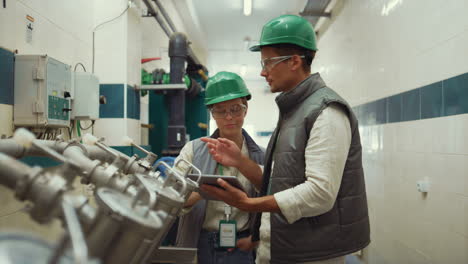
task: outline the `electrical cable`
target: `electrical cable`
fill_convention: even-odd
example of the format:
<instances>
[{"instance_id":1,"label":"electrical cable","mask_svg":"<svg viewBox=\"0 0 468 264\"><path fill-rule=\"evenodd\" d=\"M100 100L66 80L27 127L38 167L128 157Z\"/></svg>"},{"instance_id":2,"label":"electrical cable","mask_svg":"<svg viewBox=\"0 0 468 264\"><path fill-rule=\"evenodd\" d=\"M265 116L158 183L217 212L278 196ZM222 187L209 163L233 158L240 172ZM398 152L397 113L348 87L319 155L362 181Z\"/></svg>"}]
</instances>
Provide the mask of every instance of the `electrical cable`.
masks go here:
<instances>
[{"instance_id":1,"label":"electrical cable","mask_svg":"<svg viewBox=\"0 0 468 264\"><path fill-rule=\"evenodd\" d=\"M92 44L92 73L94 73L95 57L95 33L99 27L103 25L111 22L119 18L124 14L125 14L130 7L130 3L129 5L128 3L126 8L121 14L114 18L104 22L98 25L93 29Z\"/></svg>"},{"instance_id":2,"label":"electrical cable","mask_svg":"<svg viewBox=\"0 0 468 264\"><path fill-rule=\"evenodd\" d=\"M87 128L83 128L81 125L81 123L79 123L80 129L83 130L87 130L94 126L95 120L92 120L91 126L90 124Z\"/></svg>"},{"instance_id":3,"label":"electrical cable","mask_svg":"<svg viewBox=\"0 0 468 264\"><path fill-rule=\"evenodd\" d=\"M72 122L74 121L70 122L70 127L67 128L69 134L69 138L71 141L74 127L74 122Z\"/></svg>"},{"instance_id":4,"label":"electrical cable","mask_svg":"<svg viewBox=\"0 0 468 264\"><path fill-rule=\"evenodd\" d=\"M41 139L43 139L47 140L48 138L48 133L49 129L47 127L44 131L42 136Z\"/></svg>"},{"instance_id":5,"label":"electrical cable","mask_svg":"<svg viewBox=\"0 0 468 264\"><path fill-rule=\"evenodd\" d=\"M84 65L80 62L79 62L75 65L74 70L76 73L76 69L78 65L81 65L85 73L86 71L86 69Z\"/></svg>"},{"instance_id":6,"label":"electrical cable","mask_svg":"<svg viewBox=\"0 0 468 264\"><path fill-rule=\"evenodd\" d=\"M78 138L80 138L80 143L82 143L81 136L80 125L81 127L80 122L79 120L75 121L77 122L77 126L76 124Z\"/></svg>"}]
</instances>

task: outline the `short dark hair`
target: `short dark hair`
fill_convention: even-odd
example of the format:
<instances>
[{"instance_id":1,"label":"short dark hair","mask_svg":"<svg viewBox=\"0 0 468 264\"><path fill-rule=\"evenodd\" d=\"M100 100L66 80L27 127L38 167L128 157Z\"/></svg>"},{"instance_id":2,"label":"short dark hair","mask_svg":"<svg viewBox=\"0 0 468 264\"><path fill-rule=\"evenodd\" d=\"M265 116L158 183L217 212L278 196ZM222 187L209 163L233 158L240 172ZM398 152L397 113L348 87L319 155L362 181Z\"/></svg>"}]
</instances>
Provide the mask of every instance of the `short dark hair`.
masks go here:
<instances>
[{"instance_id":1,"label":"short dark hair","mask_svg":"<svg viewBox=\"0 0 468 264\"><path fill-rule=\"evenodd\" d=\"M242 97L241 100L242 98L242 103L246 106L248 107L248 101L247 97Z\"/></svg>"},{"instance_id":2,"label":"short dark hair","mask_svg":"<svg viewBox=\"0 0 468 264\"><path fill-rule=\"evenodd\" d=\"M304 58L302 58L303 64L302 63L303 69L304 71L310 73L311 69L311 64L315 56L316 51L310 50L297 45L285 43L280 43L282 44L277 44L267 45L270 47L274 48L276 51L280 56L297 55L301 56L304 55Z\"/></svg>"}]
</instances>

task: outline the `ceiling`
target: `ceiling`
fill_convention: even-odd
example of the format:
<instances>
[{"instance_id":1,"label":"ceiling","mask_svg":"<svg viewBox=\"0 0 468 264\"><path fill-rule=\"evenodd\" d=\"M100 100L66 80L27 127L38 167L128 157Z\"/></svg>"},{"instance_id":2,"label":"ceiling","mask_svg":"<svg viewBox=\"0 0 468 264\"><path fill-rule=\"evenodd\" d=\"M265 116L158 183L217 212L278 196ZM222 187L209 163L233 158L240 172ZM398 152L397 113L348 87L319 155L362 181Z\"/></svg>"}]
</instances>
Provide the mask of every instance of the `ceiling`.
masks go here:
<instances>
[{"instance_id":1,"label":"ceiling","mask_svg":"<svg viewBox=\"0 0 468 264\"><path fill-rule=\"evenodd\" d=\"M208 50L241 50L244 46L244 39L258 40L263 25L268 21L276 16L283 14L298 14L306 5L307 0L290 0L286 1L282 0L253 0L252 7L252 14L248 16L243 15L243 0L185 0L173 2L182 9L186 5L193 10L195 24L199 24L202 36L204 36Z\"/></svg>"},{"instance_id":2,"label":"ceiling","mask_svg":"<svg viewBox=\"0 0 468 264\"><path fill-rule=\"evenodd\" d=\"M247 80L260 80L260 53L249 52L247 48L258 42L263 25L273 18L283 14L296 14L310 10L323 12L331 0L252 0L252 14L248 16L243 15L243 0L177 0L172 2L182 18L183 22L191 41L202 47L206 50L207 58L206 66L212 75L219 71L232 71L242 75ZM320 17L305 17L314 25Z\"/></svg>"}]
</instances>

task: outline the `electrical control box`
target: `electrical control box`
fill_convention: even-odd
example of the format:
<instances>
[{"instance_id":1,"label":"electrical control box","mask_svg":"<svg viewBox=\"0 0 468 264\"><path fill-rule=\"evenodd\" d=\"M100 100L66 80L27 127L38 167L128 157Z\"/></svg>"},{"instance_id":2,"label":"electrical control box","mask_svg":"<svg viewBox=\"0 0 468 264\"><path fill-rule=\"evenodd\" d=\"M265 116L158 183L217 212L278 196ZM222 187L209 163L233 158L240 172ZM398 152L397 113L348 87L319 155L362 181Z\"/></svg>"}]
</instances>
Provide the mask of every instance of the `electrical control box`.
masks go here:
<instances>
[{"instance_id":1,"label":"electrical control box","mask_svg":"<svg viewBox=\"0 0 468 264\"><path fill-rule=\"evenodd\" d=\"M14 107L14 123L16 126L39 127L50 127L54 128L67 127L70 125L70 120L71 102L70 102L72 82L71 81L71 67L46 55L15 55L15 62Z\"/></svg>"},{"instance_id":2,"label":"electrical control box","mask_svg":"<svg viewBox=\"0 0 468 264\"><path fill-rule=\"evenodd\" d=\"M99 82L98 77L90 73L82 72L72 72L74 86L73 84L72 117L72 119L79 120L95 120L99 118Z\"/></svg>"}]
</instances>

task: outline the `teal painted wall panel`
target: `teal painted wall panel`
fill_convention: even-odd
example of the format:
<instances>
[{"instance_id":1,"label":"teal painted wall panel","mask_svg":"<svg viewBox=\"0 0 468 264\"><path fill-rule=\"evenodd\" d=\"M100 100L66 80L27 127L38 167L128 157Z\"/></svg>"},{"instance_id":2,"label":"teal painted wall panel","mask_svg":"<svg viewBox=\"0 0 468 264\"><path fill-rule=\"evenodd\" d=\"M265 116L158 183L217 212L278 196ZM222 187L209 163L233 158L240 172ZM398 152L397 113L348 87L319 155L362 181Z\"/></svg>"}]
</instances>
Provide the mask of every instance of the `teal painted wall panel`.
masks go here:
<instances>
[{"instance_id":1,"label":"teal painted wall panel","mask_svg":"<svg viewBox=\"0 0 468 264\"><path fill-rule=\"evenodd\" d=\"M5 104L14 105L14 53L11 52L5 49L0 48L0 104Z\"/></svg>"},{"instance_id":2,"label":"teal painted wall panel","mask_svg":"<svg viewBox=\"0 0 468 264\"><path fill-rule=\"evenodd\" d=\"M186 128L191 140L198 138L208 136L209 128L205 129L200 127L198 123L209 125L209 119L210 115L209 112L204 104L205 93L203 91L194 98L186 97L185 118Z\"/></svg>"},{"instance_id":3,"label":"teal painted wall panel","mask_svg":"<svg viewBox=\"0 0 468 264\"><path fill-rule=\"evenodd\" d=\"M100 95L106 96L106 104L100 104L99 111L99 118L124 118L124 84L100 84Z\"/></svg>"},{"instance_id":4,"label":"teal painted wall panel","mask_svg":"<svg viewBox=\"0 0 468 264\"><path fill-rule=\"evenodd\" d=\"M160 158L162 151L168 147L167 142L167 131L169 118L169 114L166 105L165 95L153 92L149 92L149 123L154 126L149 131L149 139L148 141L154 151ZM190 136L190 140L191 140L208 135L209 129L200 128L199 123L201 123L209 125L209 113L204 103L204 92L203 92L194 97L186 97L185 112L185 121L186 131Z\"/></svg>"},{"instance_id":5,"label":"teal painted wall panel","mask_svg":"<svg viewBox=\"0 0 468 264\"><path fill-rule=\"evenodd\" d=\"M161 157L162 150L167 149L167 138L168 116L168 112L166 107L165 96L161 94L157 94L153 92L149 92L149 122L153 127L149 131L149 137L148 141L152 148L154 153Z\"/></svg>"},{"instance_id":6,"label":"teal painted wall panel","mask_svg":"<svg viewBox=\"0 0 468 264\"><path fill-rule=\"evenodd\" d=\"M129 85L127 85L127 117L132 119L136 119L139 120L140 118L140 93L132 87Z\"/></svg>"}]
</instances>

